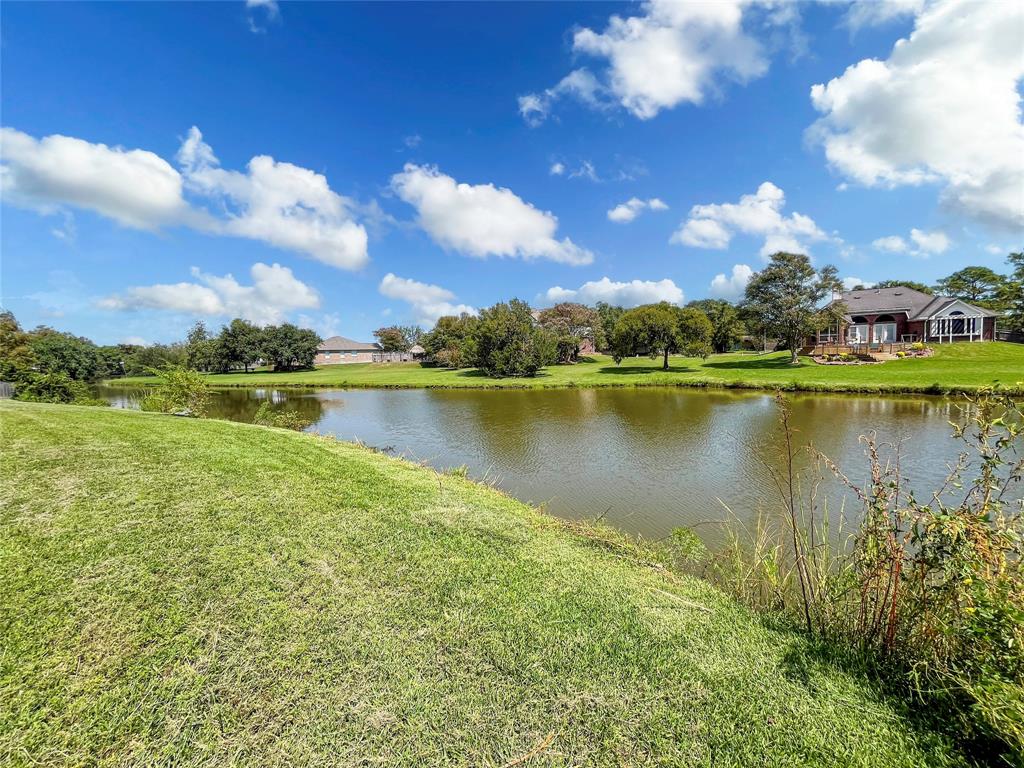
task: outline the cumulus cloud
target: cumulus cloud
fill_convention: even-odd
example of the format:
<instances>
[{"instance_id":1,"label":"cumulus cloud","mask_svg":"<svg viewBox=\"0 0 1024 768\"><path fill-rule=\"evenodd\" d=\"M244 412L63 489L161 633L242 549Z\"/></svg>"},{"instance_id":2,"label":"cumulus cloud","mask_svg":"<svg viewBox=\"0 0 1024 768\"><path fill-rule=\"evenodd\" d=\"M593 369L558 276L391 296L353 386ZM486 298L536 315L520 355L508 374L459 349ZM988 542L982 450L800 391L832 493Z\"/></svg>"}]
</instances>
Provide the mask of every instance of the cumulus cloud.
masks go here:
<instances>
[{"instance_id":1,"label":"cumulus cloud","mask_svg":"<svg viewBox=\"0 0 1024 768\"><path fill-rule=\"evenodd\" d=\"M127 227L152 230L181 220L190 210L183 197L181 176L170 164L152 152L91 143L80 139L61 135L53 135L38 139L11 128L0 128L0 189L6 202L50 213L65 205L87 209L108 217Z\"/></svg>"},{"instance_id":2,"label":"cumulus cloud","mask_svg":"<svg viewBox=\"0 0 1024 768\"><path fill-rule=\"evenodd\" d=\"M744 82L764 74L769 66L759 44L743 28L745 0L723 0L713 3L682 3L671 0L649 0L643 4L639 15L627 17L611 16L603 33L586 27L575 32L573 39L573 52L603 60L607 65L599 79L586 68L576 69L551 89L519 97L520 112L529 125L538 125L548 116L554 101L571 95L588 106L604 109L615 103L641 119L650 119L661 111L685 102L701 105L709 94L729 80Z\"/></svg>"},{"instance_id":3,"label":"cumulus cloud","mask_svg":"<svg viewBox=\"0 0 1024 768\"><path fill-rule=\"evenodd\" d=\"M606 277L599 280L586 282L577 289L568 289L558 286L548 289L542 298L551 304L570 301L593 305L600 301L627 308L664 301L681 305L684 300L684 293L672 280L648 281L634 280L627 282L615 282Z\"/></svg>"},{"instance_id":4,"label":"cumulus cloud","mask_svg":"<svg viewBox=\"0 0 1024 768\"><path fill-rule=\"evenodd\" d=\"M456 298L454 293L442 287L396 276L389 272L382 280L379 286L379 292L386 297L406 302L410 305L417 323L431 327L439 317L447 315L458 315L462 313L477 314L476 309L469 305L453 303Z\"/></svg>"},{"instance_id":5,"label":"cumulus cloud","mask_svg":"<svg viewBox=\"0 0 1024 768\"><path fill-rule=\"evenodd\" d=\"M743 195L738 203L697 205L692 208L688 218L672 236L669 242L700 248L721 250L727 248L734 234L739 233L765 238L760 253L764 258L778 251L809 253L807 243L828 239L811 218L796 212L784 217L785 197L783 190L767 181L760 185L755 194Z\"/></svg>"},{"instance_id":6,"label":"cumulus cloud","mask_svg":"<svg viewBox=\"0 0 1024 768\"><path fill-rule=\"evenodd\" d=\"M252 285L242 285L230 274L219 276L204 273L196 266L190 270L196 281L133 287L123 292L100 300L99 307L111 310L130 310L151 309L172 311L195 315L234 317L240 317L261 325L280 323L291 310L319 307L320 299L315 290L296 278L290 269L277 264L256 263L251 268Z\"/></svg>"},{"instance_id":7,"label":"cumulus cloud","mask_svg":"<svg viewBox=\"0 0 1024 768\"><path fill-rule=\"evenodd\" d=\"M51 214L68 206L91 210L129 227L152 230L168 226L187 226L211 234L238 236L258 240L278 248L294 251L339 268L357 269L368 261L366 229L355 220L353 203L331 190L324 175L262 155L251 158L246 173L223 169L197 127L191 127L176 156L180 171L152 152L90 143L80 139L57 135L36 139L12 128L0 128L0 190L5 201ZM214 203L214 214L200 206Z\"/></svg>"},{"instance_id":8,"label":"cumulus cloud","mask_svg":"<svg viewBox=\"0 0 1024 768\"><path fill-rule=\"evenodd\" d=\"M618 205L606 213L609 220L618 223L628 223L632 221L644 210L660 211L667 210L668 206L658 198L651 198L645 201L634 197L624 203Z\"/></svg>"},{"instance_id":9,"label":"cumulus cloud","mask_svg":"<svg viewBox=\"0 0 1024 768\"><path fill-rule=\"evenodd\" d=\"M981 3L970 0L938 0L922 7L911 36L897 42L887 60L864 59L827 83L812 86L811 103L823 116L809 130L809 136L823 146L828 163L847 178L863 185L888 187L940 183L945 205L994 226L1019 229L1024 223L1024 127L1021 117L1019 85L1024 73L1020 34L1024 21L1024 5L1015 2Z\"/></svg>"},{"instance_id":10,"label":"cumulus cloud","mask_svg":"<svg viewBox=\"0 0 1024 768\"><path fill-rule=\"evenodd\" d=\"M868 27L879 26L909 16L915 16L924 8L925 0L853 0L845 15L844 22L849 28L855 31Z\"/></svg>"},{"instance_id":11,"label":"cumulus cloud","mask_svg":"<svg viewBox=\"0 0 1024 768\"><path fill-rule=\"evenodd\" d=\"M325 177L310 170L263 155L251 158L246 173L220 168L211 148L203 141L201 132L193 125L178 154L188 188L204 196L218 199L225 204L225 217L218 220L217 229L230 234L262 241L277 247L306 254L329 265L346 269L360 268L368 259L366 228L353 220L352 202L331 190Z\"/></svg>"},{"instance_id":12,"label":"cumulus cloud","mask_svg":"<svg viewBox=\"0 0 1024 768\"><path fill-rule=\"evenodd\" d=\"M871 244L878 250L890 253L904 253L908 251L909 247L905 240L899 236L887 236L876 239Z\"/></svg>"},{"instance_id":13,"label":"cumulus cloud","mask_svg":"<svg viewBox=\"0 0 1024 768\"><path fill-rule=\"evenodd\" d=\"M573 265L590 264L594 255L567 238L555 239L558 221L552 213L539 210L507 189L488 184L472 185L458 182L435 167L406 164L402 172L392 176L391 185L398 196L417 210L419 224L435 242L445 248L478 258L492 256L518 258L529 260L542 258Z\"/></svg>"},{"instance_id":14,"label":"cumulus cloud","mask_svg":"<svg viewBox=\"0 0 1024 768\"><path fill-rule=\"evenodd\" d=\"M709 295L714 298L726 299L732 301L741 298L744 294L746 287L754 273L753 269L745 264L737 264L732 267L730 276L720 272L712 279L709 289Z\"/></svg>"},{"instance_id":15,"label":"cumulus cloud","mask_svg":"<svg viewBox=\"0 0 1024 768\"><path fill-rule=\"evenodd\" d=\"M554 175L559 176L565 174L565 165L561 162L554 162L550 167L549 171L550 175Z\"/></svg>"},{"instance_id":16,"label":"cumulus cloud","mask_svg":"<svg viewBox=\"0 0 1024 768\"><path fill-rule=\"evenodd\" d=\"M917 244L919 251L930 254L940 254L946 251L950 246L950 239L941 231L927 232L913 228L910 235L911 239Z\"/></svg>"},{"instance_id":17,"label":"cumulus cloud","mask_svg":"<svg viewBox=\"0 0 1024 768\"><path fill-rule=\"evenodd\" d=\"M910 242L899 236L894 235L878 238L871 243L877 250L889 253L904 253L915 257L926 258L931 255L944 253L950 247L951 242L947 235L940 231L929 232L913 228L910 232Z\"/></svg>"},{"instance_id":18,"label":"cumulus cloud","mask_svg":"<svg viewBox=\"0 0 1024 768\"><path fill-rule=\"evenodd\" d=\"M873 282L866 281L860 278L851 276L852 277L846 277L841 280L844 290L850 291L860 286L864 288L871 288L876 284Z\"/></svg>"}]
</instances>

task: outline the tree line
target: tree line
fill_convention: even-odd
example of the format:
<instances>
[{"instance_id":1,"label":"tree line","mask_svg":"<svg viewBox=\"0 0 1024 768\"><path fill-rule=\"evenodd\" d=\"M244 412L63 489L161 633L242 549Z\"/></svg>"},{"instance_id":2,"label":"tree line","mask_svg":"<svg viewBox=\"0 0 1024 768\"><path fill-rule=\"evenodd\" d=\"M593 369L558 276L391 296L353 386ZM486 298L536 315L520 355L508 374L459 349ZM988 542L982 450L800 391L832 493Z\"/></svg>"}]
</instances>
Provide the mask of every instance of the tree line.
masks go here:
<instances>
[{"instance_id":1,"label":"tree line","mask_svg":"<svg viewBox=\"0 0 1024 768\"><path fill-rule=\"evenodd\" d=\"M257 364L270 366L279 372L312 367L317 353L317 348L322 340L316 332L288 323L260 327L236 317L215 335L211 334L202 321L196 322L188 332L184 345L183 364L190 369L208 372L225 372L241 368L247 372Z\"/></svg>"}]
</instances>

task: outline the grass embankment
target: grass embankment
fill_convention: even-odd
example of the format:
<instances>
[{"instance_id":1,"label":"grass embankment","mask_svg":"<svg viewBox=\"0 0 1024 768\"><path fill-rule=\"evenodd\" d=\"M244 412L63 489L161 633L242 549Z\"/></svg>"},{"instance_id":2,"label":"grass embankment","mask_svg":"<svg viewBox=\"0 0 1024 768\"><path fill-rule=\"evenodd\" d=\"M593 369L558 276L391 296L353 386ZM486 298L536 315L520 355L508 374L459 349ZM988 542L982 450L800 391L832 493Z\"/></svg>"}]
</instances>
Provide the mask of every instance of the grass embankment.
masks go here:
<instances>
[{"instance_id":1,"label":"grass embankment","mask_svg":"<svg viewBox=\"0 0 1024 768\"><path fill-rule=\"evenodd\" d=\"M937 345L932 357L895 360L873 365L821 365L802 357L798 366L791 366L788 353L755 354L741 353L714 355L707 359L671 357L669 371L662 371L660 361L644 357L626 359L618 367L608 356L596 356L576 365L550 366L533 378L495 379L474 370L452 370L424 367L417 363L395 364L357 364L325 366L313 370L284 373L260 372L209 375L210 384L216 386L298 386L426 388L431 387L522 388L633 386L700 386L847 392L900 392L937 393L972 391L998 383L1014 391L1024 394L1024 345L997 342ZM132 377L114 383L145 384L157 382L153 377Z\"/></svg>"},{"instance_id":2,"label":"grass embankment","mask_svg":"<svg viewBox=\"0 0 1024 768\"><path fill-rule=\"evenodd\" d=\"M117 765L503 765L540 747L523 765L907 766L957 764L939 737L915 727L864 680L822 659L801 635L773 627L706 584L638 563L632 550L603 546L489 488L326 438L220 421L194 421L155 414L11 402L0 403L3 433L0 531L0 765L88 764Z\"/></svg>"}]
</instances>

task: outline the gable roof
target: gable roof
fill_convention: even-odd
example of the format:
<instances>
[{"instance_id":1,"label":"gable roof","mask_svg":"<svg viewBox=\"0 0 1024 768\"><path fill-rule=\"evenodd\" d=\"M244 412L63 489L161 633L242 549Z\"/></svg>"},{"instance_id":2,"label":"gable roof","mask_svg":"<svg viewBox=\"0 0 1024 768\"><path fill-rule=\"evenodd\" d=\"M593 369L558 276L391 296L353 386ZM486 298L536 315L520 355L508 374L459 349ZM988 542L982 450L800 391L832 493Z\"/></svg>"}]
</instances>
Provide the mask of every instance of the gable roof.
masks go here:
<instances>
[{"instance_id":1,"label":"gable roof","mask_svg":"<svg viewBox=\"0 0 1024 768\"><path fill-rule=\"evenodd\" d=\"M317 346L318 351L375 351L379 349L378 345L371 343L360 342L352 340L342 336L332 336Z\"/></svg>"},{"instance_id":2,"label":"gable roof","mask_svg":"<svg viewBox=\"0 0 1024 768\"><path fill-rule=\"evenodd\" d=\"M842 292L836 300L846 304L849 316L886 313L906 313L909 320L919 320L928 318L953 303L961 300L948 297L931 295L906 287L891 287L848 291ZM995 312L964 302L960 302L986 316L995 316Z\"/></svg>"}]
</instances>

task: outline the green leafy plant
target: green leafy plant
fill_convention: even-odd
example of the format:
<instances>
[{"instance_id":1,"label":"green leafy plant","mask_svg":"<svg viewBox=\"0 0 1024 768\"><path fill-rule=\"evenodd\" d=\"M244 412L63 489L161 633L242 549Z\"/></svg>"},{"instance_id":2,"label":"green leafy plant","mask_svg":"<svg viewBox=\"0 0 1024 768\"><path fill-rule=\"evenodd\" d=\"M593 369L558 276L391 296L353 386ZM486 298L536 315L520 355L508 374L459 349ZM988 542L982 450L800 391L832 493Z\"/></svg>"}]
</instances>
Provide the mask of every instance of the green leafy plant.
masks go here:
<instances>
[{"instance_id":1,"label":"green leafy plant","mask_svg":"<svg viewBox=\"0 0 1024 768\"><path fill-rule=\"evenodd\" d=\"M52 372L50 373L23 373L16 382L15 391L15 399L25 401L97 406L109 406L108 401L93 397L87 385L80 381L73 379L63 372Z\"/></svg>"},{"instance_id":2,"label":"green leafy plant","mask_svg":"<svg viewBox=\"0 0 1024 768\"><path fill-rule=\"evenodd\" d=\"M253 424L302 431L313 422L296 411L291 409L275 410L269 401L264 400L257 410L253 420Z\"/></svg>"},{"instance_id":3,"label":"green leafy plant","mask_svg":"<svg viewBox=\"0 0 1024 768\"><path fill-rule=\"evenodd\" d=\"M209 387L201 374L184 366L167 366L161 369L150 369L150 373L160 378L160 384L151 390L141 401L141 410L188 415L201 418L206 416L209 399Z\"/></svg>"}]
</instances>

